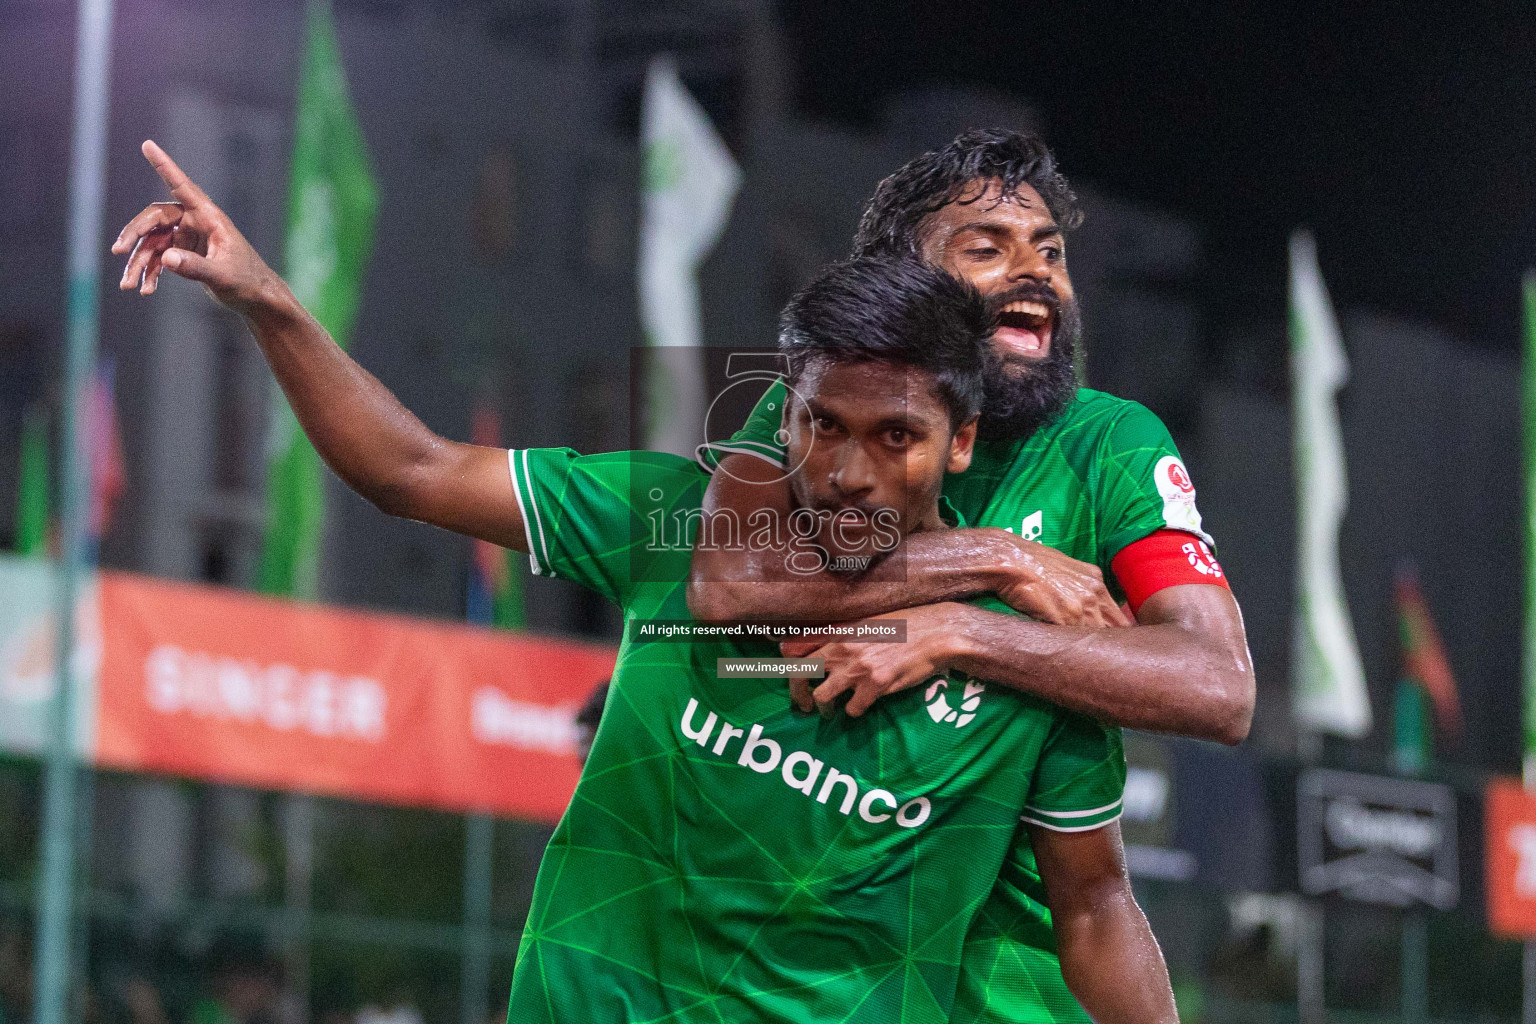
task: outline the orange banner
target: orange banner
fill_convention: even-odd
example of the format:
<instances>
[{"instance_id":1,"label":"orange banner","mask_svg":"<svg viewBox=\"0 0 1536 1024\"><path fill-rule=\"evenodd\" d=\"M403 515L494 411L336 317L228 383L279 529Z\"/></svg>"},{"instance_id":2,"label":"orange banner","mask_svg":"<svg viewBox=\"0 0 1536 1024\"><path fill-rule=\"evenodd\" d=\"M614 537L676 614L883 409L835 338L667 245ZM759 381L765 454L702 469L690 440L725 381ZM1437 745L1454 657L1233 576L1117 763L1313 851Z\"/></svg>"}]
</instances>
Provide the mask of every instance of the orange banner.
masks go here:
<instances>
[{"instance_id":1,"label":"orange banner","mask_svg":"<svg viewBox=\"0 0 1536 1024\"><path fill-rule=\"evenodd\" d=\"M579 775L572 716L594 685L610 676L615 656L611 649L449 624L300 604L220 589L103 572L100 585L102 646L97 715L97 761L105 767L182 775L226 783L403 804L554 820L562 813Z\"/></svg>"},{"instance_id":2,"label":"orange banner","mask_svg":"<svg viewBox=\"0 0 1536 1024\"><path fill-rule=\"evenodd\" d=\"M1536 796L1524 789L1517 779L1498 779L1488 785L1485 802L1485 881L1489 925L1494 934L1512 938L1536 938Z\"/></svg>"}]
</instances>

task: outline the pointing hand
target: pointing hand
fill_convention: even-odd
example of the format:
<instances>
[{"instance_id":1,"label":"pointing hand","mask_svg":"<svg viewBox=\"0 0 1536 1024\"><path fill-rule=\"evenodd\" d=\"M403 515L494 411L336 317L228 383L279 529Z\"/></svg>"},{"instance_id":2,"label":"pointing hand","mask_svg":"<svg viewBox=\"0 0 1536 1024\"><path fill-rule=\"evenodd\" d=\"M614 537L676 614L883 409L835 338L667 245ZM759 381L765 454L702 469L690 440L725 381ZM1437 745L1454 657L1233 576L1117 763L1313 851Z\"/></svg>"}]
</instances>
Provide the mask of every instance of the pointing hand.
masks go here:
<instances>
[{"instance_id":1,"label":"pointing hand","mask_svg":"<svg viewBox=\"0 0 1536 1024\"><path fill-rule=\"evenodd\" d=\"M112 253L129 255L119 286L123 291L137 289L142 296L154 293L163 269L200 283L215 300L236 312L245 313L254 306L281 293L285 286L228 218L154 141L145 141L141 150L171 192L172 201L152 203L124 227L112 246Z\"/></svg>"}]
</instances>

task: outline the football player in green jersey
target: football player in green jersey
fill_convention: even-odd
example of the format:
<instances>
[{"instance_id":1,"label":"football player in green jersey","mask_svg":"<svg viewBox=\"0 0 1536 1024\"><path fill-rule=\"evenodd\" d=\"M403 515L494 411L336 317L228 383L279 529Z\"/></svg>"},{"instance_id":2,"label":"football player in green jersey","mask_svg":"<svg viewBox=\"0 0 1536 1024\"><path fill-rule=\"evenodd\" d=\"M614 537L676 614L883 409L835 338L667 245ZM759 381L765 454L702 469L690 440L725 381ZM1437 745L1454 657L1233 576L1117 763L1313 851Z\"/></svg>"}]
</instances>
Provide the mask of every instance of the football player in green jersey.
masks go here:
<instances>
[{"instance_id":1,"label":"football player in green jersey","mask_svg":"<svg viewBox=\"0 0 1536 1024\"><path fill-rule=\"evenodd\" d=\"M509 1020L949 1021L973 917L988 898L1023 812L1057 918L1090 926L1065 930L1058 947L1084 1003L1100 1021L1173 1021L1175 1014L1160 953L1124 879L1117 829L1123 771L1117 731L1034 698L989 688L963 674L937 677L857 718L821 719L791 710L781 681L733 677L718 667L719 658L775 659L773 644L732 639L669 642L656 625L683 616L691 544L667 531L678 521L698 530L705 475L686 460L644 452L583 457L563 448L511 452L511 476L535 572L573 579L617 601L625 609L626 636L587 768L541 867L513 985ZM989 323L982 300L952 278L918 263L863 260L827 269L785 309L782 334L792 383L807 402L787 430L798 468L790 477L795 509L813 527L800 537L832 553L863 549L879 518L895 537L946 530L939 494L945 472L963 470L971 457ZM1036 904L1027 926L1050 930L1047 909Z\"/></svg>"}]
</instances>

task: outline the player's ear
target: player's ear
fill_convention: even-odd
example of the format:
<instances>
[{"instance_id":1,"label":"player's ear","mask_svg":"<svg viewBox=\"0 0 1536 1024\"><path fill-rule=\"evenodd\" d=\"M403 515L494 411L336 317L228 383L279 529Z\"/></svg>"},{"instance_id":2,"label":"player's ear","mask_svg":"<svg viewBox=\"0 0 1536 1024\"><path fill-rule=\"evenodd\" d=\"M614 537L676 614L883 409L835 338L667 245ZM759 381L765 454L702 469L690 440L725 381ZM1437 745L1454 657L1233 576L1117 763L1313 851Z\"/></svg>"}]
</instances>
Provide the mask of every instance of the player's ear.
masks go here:
<instances>
[{"instance_id":1,"label":"player's ear","mask_svg":"<svg viewBox=\"0 0 1536 1024\"><path fill-rule=\"evenodd\" d=\"M973 416L955 432L951 440L946 472L952 474L961 473L967 470L971 464L979 417Z\"/></svg>"}]
</instances>

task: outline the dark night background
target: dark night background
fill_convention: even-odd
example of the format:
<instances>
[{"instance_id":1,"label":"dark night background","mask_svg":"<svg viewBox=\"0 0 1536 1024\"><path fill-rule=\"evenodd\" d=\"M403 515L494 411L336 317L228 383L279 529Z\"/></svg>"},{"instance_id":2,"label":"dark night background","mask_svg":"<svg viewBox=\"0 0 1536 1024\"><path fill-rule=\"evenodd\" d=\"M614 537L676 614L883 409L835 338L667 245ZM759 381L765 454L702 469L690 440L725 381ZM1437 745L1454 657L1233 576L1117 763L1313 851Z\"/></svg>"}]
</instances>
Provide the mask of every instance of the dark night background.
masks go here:
<instances>
[{"instance_id":1,"label":"dark night background","mask_svg":"<svg viewBox=\"0 0 1536 1024\"><path fill-rule=\"evenodd\" d=\"M1119 6L990 2L961 5L817 0L782 0L801 105L808 114L856 124L867 122L889 92L933 82L963 82L1019 94L1036 104L1069 176L1099 184L1122 196L1192 216L1207 233L1206 308L1228 322L1284 316L1285 238L1298 224L1312 227L1336 305L1364 304L1442 326L1478 346L1510 350L1519 341L1519 275L1536 257L1536 8L1505 2L1406 8L1391 4L1197 2Z\"/></svg>"}]
</instances>

